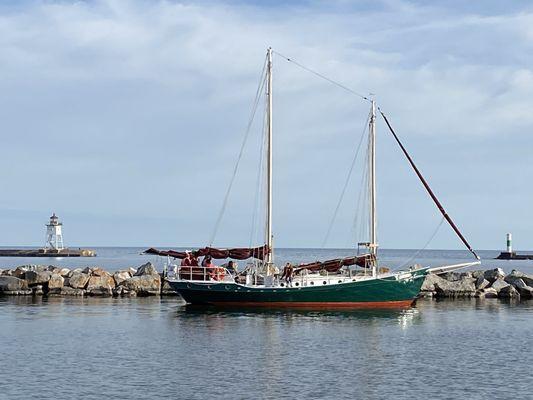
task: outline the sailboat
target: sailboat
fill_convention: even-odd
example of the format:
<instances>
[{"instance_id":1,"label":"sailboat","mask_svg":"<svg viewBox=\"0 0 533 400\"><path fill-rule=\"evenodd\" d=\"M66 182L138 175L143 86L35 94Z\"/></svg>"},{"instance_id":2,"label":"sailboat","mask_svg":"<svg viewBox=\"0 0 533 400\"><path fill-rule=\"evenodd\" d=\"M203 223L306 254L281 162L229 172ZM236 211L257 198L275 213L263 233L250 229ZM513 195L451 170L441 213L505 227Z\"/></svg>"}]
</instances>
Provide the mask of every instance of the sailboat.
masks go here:
<instances>
[{"instance_id":1,"label":"sailboat","mask_svg":"<svg viewBox=\"0 0 533 400\"><path fill-rule=\"evenodd\" d=\"M227 306L336 308L399 308L412 306L416 300L425 277L431 271L449 271L479 263L479 258L437 199L393 129L385 115L380 111L388 127L419 178L445 219L476 258L475 262L458 264L434 268L414 266L402 271L390 271L379 268L376 217L376 100L368 99L371 105L368 129L369 135L368 141L369 213L370 217L368 242L358 243L366 249L364 253L345 258L308 263L297 266L291 273L291 279L281 279L274 265L272 223L272 59L273 50L268 48L266 58L266 89L267 103L266 126L266 208L265 245L253 248L236 248L222 249L207 247L192 251L192 256L239 260L252 259L257 261L255 269L248 269L244 278L223 267L188 265L176 266L174 273L166 278L171 287L189 304ZM150 248L144 252L181 260L189 257L190 252ZM362 268L363 272L354 272L353 266Z\"/></svg>"}]
</instances>

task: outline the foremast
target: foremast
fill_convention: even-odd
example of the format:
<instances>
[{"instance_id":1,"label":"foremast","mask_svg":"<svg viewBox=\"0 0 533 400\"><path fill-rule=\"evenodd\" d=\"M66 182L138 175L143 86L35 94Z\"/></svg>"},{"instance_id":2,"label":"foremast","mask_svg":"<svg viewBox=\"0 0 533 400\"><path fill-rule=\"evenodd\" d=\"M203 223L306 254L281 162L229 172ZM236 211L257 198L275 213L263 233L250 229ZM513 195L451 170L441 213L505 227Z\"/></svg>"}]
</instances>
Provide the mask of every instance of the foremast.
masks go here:
<instances>
[{"instance_id":1,"label":"foremast","mask_svg":"<svg viewBox=\"0 0 533 400\"><path fill-rule=\"evenodd\" d=\"M270 271L273 261L273 252L272 219L272 49L270 46L267 50L267 158L267 182L266 205L267 203L266 217L265 242L267 246L267 253L264 262L266 267L267 275L270 275Z\"/></svg>"}]
</instances>

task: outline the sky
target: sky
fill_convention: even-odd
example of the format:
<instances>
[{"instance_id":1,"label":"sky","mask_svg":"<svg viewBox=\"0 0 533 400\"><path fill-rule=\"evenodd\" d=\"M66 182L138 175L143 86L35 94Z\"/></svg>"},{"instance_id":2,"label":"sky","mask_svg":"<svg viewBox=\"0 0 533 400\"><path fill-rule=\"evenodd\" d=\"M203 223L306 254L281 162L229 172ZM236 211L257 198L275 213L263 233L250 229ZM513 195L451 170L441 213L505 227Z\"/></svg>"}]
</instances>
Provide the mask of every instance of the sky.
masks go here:
<instances>
[{"instance_id":1,"label":"sky","mask_svg":"<svg viewBox=\"0 0 533 400\"><path fill-rule=\"evenodd\" d=\"M443 204L475 249L503 249L506 232L513 232L515 248L532 250L533 144L533 5L526 1L432 2L403 0L259 2L233 1L101 1L4 1L0 3L0 114L2 142L0 153L0 246L43 245L45 223L53 211L64 221L64 244L74 246L205 246L210 240L245 133L267 46L363 94L373 94ZM369 110L368 103L274 55L274 245L281 247L321 247ZM417 249L425 245L442 219L381 122L377 123L378 222L380 247ZM253 234L261 135L260 123L254 123L214 246L260 245L261 238ZM346 247L363 238L354 237L351 229L361 182L351 181L326 246ZM447 225L441 225L428 248L459 249L463 246Z\"/></svg>"}]
</instances>

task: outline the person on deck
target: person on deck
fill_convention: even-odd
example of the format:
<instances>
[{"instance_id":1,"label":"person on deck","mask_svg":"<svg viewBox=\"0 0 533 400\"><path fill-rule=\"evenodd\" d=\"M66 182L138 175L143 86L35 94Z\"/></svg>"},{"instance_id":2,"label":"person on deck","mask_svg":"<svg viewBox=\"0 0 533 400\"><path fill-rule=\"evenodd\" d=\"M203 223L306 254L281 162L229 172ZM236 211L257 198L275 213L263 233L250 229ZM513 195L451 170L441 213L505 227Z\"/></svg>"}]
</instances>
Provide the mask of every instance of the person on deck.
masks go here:
<instances>
[{"instance_id":1,"label":"person on deck","mask_svg":"<svg viewBox=\"0 0 533 400\"><path fill-rule=\"evenodd\" d=\"M294 270L292 264L287 262L283 270L281 277L282 281L284 279L288 286L292 286L292 279Z\"/></svg>"},{"instance_id":2,"label":"person on deck","mask_svg":"<svg viewBox=\"0 0 533 400\"><path fill-rule=\"evenodd\" d=\"M198 264L198 260L196 256L195 255L191 253L191 266L196 266L200 265Z\"/></svg>"},{"instance_id":3,"label":"person on deck","mask_svg":"<svg viewBox=\"0 0 533 400\"><path fill-rule=\"evenodd\" d=\"M231 260L227 263L226 267L229 272L233 274L236 274L237 272L237 267L236 263L232 260Z\"/></svg>"},{"instance_id":4,"label":"person on deck","mask_svg":"<svg viewBox=\"0 0 533 400\"><path fill-rule=\"evenodd\" d=\"M192 266L193 264L192 256L190 251L186 251L186 257L183 259L182 260L180 265L183 266Z\"/></svg>"}]
</instances>

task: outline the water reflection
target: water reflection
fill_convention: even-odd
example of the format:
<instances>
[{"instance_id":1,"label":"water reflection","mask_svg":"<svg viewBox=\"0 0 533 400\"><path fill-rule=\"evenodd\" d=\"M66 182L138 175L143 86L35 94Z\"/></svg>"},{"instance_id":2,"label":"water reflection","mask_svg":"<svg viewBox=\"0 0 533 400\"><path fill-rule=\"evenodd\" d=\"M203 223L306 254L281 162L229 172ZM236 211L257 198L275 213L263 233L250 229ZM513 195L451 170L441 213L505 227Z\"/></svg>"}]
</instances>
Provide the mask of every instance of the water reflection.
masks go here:
<instances>
[{"instance_id":1,"label":"water reflection","mask_svg":"<svg viewBox=\"0 0 533 400\"><path fill-rule=\"evenodd\" d=\"M303 309L252 307L230 307L190 305L188 305L177 308L177 318L192 318L209 316L215 318L237 318L241 317L268 318L276 317L286 319L296 319L300 318L309 319L327 319L331 318L340 319L355 319L363 321L370 321L375 319L397 321L404 325L413 320L419 313L416 308L400 309L355 309L351 310L341 309Z\"/></svg>"}]
</instances>

